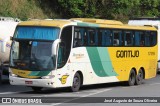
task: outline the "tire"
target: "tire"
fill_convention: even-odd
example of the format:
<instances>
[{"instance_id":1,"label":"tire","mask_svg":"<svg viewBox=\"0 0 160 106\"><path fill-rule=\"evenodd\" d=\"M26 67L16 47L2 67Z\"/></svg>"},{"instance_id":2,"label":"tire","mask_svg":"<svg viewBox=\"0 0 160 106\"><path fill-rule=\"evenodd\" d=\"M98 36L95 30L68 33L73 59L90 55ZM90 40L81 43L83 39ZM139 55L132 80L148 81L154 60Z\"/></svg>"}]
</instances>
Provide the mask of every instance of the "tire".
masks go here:
<instances>
[{"instance_id":1,"label":"tire","mask_svg":"<svg viewBox=\"0 0 160 106\"><path fill-rule=\"evenodd\" d=\"M81 86L81 78L79 74L80 73L76 73L74 76L73 81L71 88L72 93L73 92L75 92L79 91L79 90Z\"/></svg>"},{"instance_id":2,"label":"tire","mask_svg":"<svg viewBox=\"0 0 160 106\"><path fill-rule=\"evenodd\" d=\"M135 85L136 79L136 74L134 70L132 69L130 72L129 78L128 81L128 85L131 86Z\"/></svg>"},{"instance_id":3,"label":"tire","mask_svg":"<svg viewBox=\"0 0 160 106\"><path fill-rule=\"evenodd\" d=\"M40 92L42 89L42 87L31 87L34 92Z\"/></svg>"},{"instance_id":4,"label":"tire","mask_svg":"<svg viewBox=\"0 0 160 106\"><path fill-rule=\"evenodd\" d=\"M136 76L136 85L139 85L143 83L144 78L144 74L141 68Z\"/></svg>"}]
</instances>

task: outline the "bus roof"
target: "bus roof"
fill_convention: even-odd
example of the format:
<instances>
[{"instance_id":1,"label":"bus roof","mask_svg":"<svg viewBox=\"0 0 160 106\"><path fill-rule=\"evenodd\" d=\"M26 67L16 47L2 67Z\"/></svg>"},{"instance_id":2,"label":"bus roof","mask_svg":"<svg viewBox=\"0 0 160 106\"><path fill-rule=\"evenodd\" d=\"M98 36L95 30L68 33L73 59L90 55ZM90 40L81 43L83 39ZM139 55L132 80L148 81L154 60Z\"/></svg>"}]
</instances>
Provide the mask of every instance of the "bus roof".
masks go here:
<instances>
[{"instance_id":1,"label":"bus roof","mask_svg":"<svg viewBox=\"0 0 160 106\"><path fill-rule=\"evenodd\" d=\"M62 27L67 24L70 24L72 22L65 20L48 20L50 19L42 20L36 19L34 20L24 21L18 24L18 25L23 26L47 26L58 27Z\"/></svg>"},{"instance_id":2,"label":"bus roof","mask_svg":"<svg viewBox=\"0 0 160 106\"><path fill-rule=\"evenodd\" d=\"M99 24L103 24L114 25L123 25L123 23L119 21L113 20L108 20L100 19L96 19L92 18L94 19L90 18L71 18L71 20L79 20L83 22L87 22Z\"/></svg>"},{"instance_id":3,"label":"bus roof","mask_svg":"<svg viewBox=\"0 0 160 106\"><path fill-rule=\"evenodd\" d=\"M89 18L73 18L65 20L63 19L52 19L40 20L36 19L34 20L24 21L18 24L20 26L47 26L58 27L63 28L64 26L73 25L77 26L90 27L95 27L110 28L124 29L128 29L133 30L131 29L144 30L158 30L154 27L150 26L134 26L126 24L121 23L123 22L112 20L97 19Z\"/></svg>"}]
</instances>

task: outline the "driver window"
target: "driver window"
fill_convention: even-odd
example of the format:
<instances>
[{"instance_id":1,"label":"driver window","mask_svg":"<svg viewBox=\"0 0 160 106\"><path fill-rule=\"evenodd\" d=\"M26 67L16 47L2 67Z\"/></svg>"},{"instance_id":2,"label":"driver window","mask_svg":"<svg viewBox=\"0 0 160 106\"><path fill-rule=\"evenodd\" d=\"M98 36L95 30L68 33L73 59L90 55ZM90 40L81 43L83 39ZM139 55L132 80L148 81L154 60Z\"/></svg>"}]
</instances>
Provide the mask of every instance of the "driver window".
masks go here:
<instances>
[{"instance_id":1,"label":"driver window","mask_svg":"<svg viewBox=\"0 0 160 106\"><path fill-rule=\"evenodd\" d=\"M62 43L60 43L58 53L58 61L57 59L58 63L57 61L57 67L60 68L65 64L65 59L66 61L65 56L66 58L65 53L65 45L62 41Z\"/></svg>"},{"instance_id":2,"label":"driver window","mask_svg":"<svg viewBox=\"0 0 160 106\"><path fill-rule=\"evenodd\" d=\"M72 26L68 26L62 29L61 37L60 38L62 43L59 44L59 48L57 61L58 65L57 64L58 68L60 68L66 64L70 54L71 50L72 36Z\"/></svg>"}]
</instances>

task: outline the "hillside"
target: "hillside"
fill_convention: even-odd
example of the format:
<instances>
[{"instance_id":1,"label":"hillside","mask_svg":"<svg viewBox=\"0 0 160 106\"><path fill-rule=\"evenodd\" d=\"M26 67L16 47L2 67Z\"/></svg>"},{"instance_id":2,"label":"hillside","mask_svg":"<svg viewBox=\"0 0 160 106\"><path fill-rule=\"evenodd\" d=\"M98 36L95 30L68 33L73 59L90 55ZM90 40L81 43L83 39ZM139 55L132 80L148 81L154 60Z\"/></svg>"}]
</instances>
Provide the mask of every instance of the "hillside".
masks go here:
<instances>
[{"instance_id":1,"label":"hillside","mask_svg":"<svg viewBox=\"0 0 160 106\"><path fill-rule=\"evenodd\" d=\"M155 17L160 16L160 0L0 0L0 16L14 17L19 18L22 20L26 20L29 18L65 18L82 17L86 17L107 19L111 19L120 20L126 23L128 19L134 17Z\"/></svg>"},{"instance_id":2,"label":"hillside","mask_svg":"<svg viewBox=\"0 0 160 106\"><path fill-rule=\"evenodd\" d=\"M44 2L46 3L43 2L48 0L0 0L0 16L9 17L19 18L19 19L23 20L27 20L29 18L54 18L59 17L58 15L54 13L55 12L51 10L47 5L49 5L48 2Z\"/></svg>"}]
</instances>

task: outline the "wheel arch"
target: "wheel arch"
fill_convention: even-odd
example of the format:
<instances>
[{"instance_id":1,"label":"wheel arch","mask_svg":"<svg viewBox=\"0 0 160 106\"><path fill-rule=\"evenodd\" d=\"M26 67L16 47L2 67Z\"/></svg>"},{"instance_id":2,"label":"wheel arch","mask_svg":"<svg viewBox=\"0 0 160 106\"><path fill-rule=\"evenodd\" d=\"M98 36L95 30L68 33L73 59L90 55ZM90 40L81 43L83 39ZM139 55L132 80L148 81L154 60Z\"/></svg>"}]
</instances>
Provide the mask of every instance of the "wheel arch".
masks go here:
<instances>
[{"instance_id":1,"label":"wheel arch","mask_svg":"<svg viewBox=\"0 0 160 106\"><path fill-rule=\"evenodd\" d=\"M136 76L138 72L137 71L135 67L132 67L132 68L130 71L131 72L132 69L135 71Z\"/></svg>"},{"instance_id":2,"label":"wheel arch","mask_svg":"<svg viewBox=\"0 0 160 106\"><path fill-rule=\"evenodd\" d=\"M84 80L82 71L79 70L75 73L78 73L80 75L81 81L81 85L83 85L83 80Z\"/></svg>"},{"instance_id":3,"label":"wheel arch","mask_svg":"<svg viewBox=\"0 0 160 106\"><path fill-rule=\"evenodd\" d=\"M140 67L139 71L141 68L144 74L143 78L145 79L145 71L144 67Z\"/></svg>"}]
</instances>

